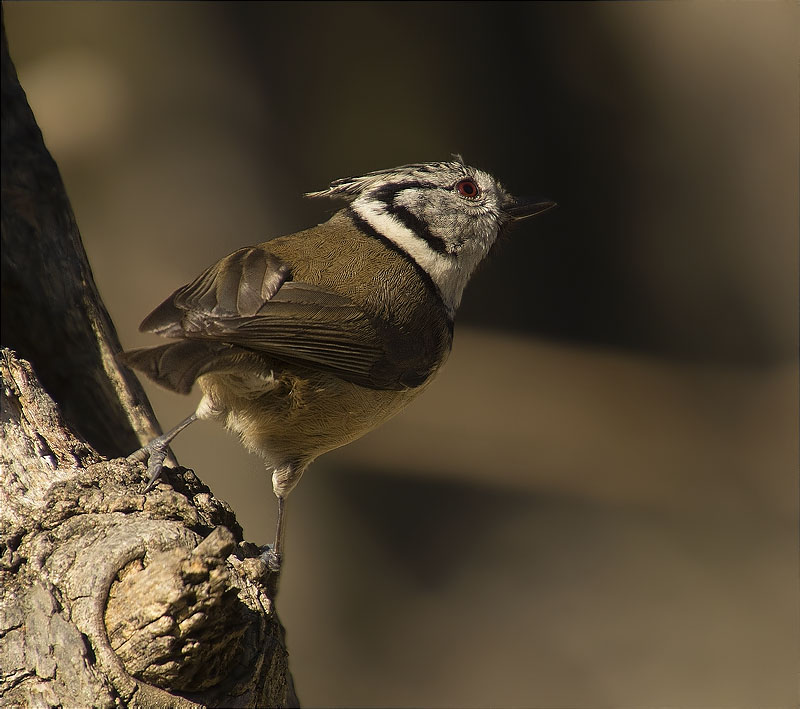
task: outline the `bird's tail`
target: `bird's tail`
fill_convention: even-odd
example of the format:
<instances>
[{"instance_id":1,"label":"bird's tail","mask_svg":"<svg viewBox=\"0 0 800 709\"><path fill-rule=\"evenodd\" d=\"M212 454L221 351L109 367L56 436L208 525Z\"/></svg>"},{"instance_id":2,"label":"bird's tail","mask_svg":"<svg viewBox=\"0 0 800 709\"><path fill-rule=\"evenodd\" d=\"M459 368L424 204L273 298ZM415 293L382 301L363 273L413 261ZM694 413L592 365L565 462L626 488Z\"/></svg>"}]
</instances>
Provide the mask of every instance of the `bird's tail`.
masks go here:
<instances>
[{"instance_id":1,"label":"bird's tail","mask_svg":"<svg viewBox=\"0 0 800 709\"><path fill-rule=\"evenodd\" d=\"M141 372L156 383L180 394L188 394L197 378L203 374L217 370L226 358L222 355L231 350L228 346L219 343L185 340L165 345L136 349L120 353L118 357L121 362L130 368Z\"/></svg>"}]
</instances>

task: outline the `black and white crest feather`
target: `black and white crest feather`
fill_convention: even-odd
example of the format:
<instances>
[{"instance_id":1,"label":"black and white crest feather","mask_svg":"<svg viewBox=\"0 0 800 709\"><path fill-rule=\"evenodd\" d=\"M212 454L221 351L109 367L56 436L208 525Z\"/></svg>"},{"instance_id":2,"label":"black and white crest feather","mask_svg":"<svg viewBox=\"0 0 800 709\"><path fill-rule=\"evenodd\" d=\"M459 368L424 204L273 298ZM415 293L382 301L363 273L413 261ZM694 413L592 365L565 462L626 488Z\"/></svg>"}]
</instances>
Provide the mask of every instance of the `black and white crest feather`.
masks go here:
<instances>
[{"instance_id":1,"label":"black and white crest feather","mask_svg":"<svg viewBox=\"0 0 800 709\"><path fill-rule=\"evenodd\" d=\"M324 197L347 200L353 216L405 252L431 277L450 313L454 313L460 302L464 288L478 264L488 253L502 228L511 220L505 208L515 201L492 176L466 164L458 155L451 161L410 164L333 181L328 189L309 193L309 197ZM474 195L466 195L458 189L465 181L474 186Z\"/></svg>"}]
</instances>

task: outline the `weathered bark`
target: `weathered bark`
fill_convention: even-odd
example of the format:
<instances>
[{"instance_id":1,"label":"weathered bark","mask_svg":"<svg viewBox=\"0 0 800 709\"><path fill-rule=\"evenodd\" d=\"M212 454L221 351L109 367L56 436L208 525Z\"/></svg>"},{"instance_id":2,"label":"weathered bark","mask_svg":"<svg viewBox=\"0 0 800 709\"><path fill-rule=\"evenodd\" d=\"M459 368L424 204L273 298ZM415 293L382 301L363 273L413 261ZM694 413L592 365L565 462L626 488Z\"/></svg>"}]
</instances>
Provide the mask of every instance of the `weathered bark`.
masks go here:
<instances>
[{"instance_id":1,"label":"weathered bark","mask_svg":"<svg viewBox=\"0 0 800 709\"><path fill-rule=\"evenodd\" d=\"M69 431L51 398L41 388L29 364L3 349L0 353L2 384L0 510L0 704L27 706L283 706L295 704L283 634L268 592L271 577L257 547L244 541L231 509L214 498L189 470L179 469L172 477L173 488L163 483L146 495L140 493L145 469L124 459L108 461Z\"/></svg>"},{"instance_id":2,"label":"weathered bark","mask_svg":"<svg viewBox=\"0 0 800 709\"><path fill-rule=\"evenodd\" d=\"M2 179L2 344L20 348L20 358L7 348L0 351L2 449L0 453L0 705L84 707L296 706L282 629L273 608L276 579L261 560L259 548L244 542L233 512L187 469L167 470L167 479L146 495L141 494L146 471L141 464L106 457L129 453L156 433L158 426L139 383L116 363L119 342L96 289L58 170L48 153L9 58L3 30Z\"/></svg>"},{"instance_id":3,"label":"weathered bark","mask_svg":"<svg viewBox=\"0 0 800 709\"><path fill-rule=\"evenodd\" d=\"M113 324L99 296L58 168L47 150L10 58L4 26L2 32L2 149L0 156L2 175L2 238L0 292L2 320L2 344L32 363L46 390L54 397L70 427L94 446L101 454L111 457L126 454L152 439L159 431L157 422L139 381L126 369L118 367L114 355L121 349Z\"/></svg>"}]
</instances>

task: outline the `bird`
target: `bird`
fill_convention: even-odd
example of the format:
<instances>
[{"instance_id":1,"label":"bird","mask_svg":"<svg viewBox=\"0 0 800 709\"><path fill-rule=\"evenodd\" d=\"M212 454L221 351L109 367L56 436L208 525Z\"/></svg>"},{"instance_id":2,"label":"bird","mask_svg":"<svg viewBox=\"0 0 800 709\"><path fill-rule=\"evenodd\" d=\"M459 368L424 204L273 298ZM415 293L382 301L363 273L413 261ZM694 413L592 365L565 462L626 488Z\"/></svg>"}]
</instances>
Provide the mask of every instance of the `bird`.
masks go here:
<instances>
[{"instance_id":1,"label":"bird","mask_svg":"<svg viewBox=\"0 0 800 709\"><path fill-rule=\"evenodd\" d=\"M147 492L156 484L173 438L195 420L216 420L238 436L246 449L263 457L279 506L274 544L264 554L270 570L279 571L284 557L287 497L311 463L322 454L356 440L389 419L425 390L447 359L452 345L454 317L469 279L503 233L511 225L556 206L552 200L515 198L489 173L469 166L457 155L448 161L409 164L332 181L328 188L305 196L345 201L344 207L318 226L236 250L173 293L144 319L139 330L172 339L170 343L121 352L121 362L175 393L188 394L196 381L203 396L191 416L128 457L148 464Z\"/></svg>"}]
</instances>

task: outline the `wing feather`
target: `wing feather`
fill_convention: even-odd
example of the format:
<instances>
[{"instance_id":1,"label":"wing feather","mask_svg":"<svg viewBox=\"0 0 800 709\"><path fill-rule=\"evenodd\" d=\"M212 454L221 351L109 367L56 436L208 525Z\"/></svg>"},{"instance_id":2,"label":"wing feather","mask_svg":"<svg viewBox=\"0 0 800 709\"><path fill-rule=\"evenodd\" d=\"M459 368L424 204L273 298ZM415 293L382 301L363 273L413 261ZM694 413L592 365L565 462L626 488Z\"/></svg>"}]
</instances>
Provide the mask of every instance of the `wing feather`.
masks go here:
<instances>
[{"instance_id":1,"label":"wing feather","mask_svg":"<svg viewBox=\"0 0 800 709\"><path fill-rule=\"evenodd\" d=\"M282 361L323 370L364 386L381 389L399 389L422 382L436 365L422 356L413 338L385 320L367 313L347 297L310 283L292 281L290 266L262 246L240 249L208 269L192 282L179 289L146 318L140 329L171 337L231 344L270 356Z\"/></svg>"}]
</instances>

